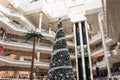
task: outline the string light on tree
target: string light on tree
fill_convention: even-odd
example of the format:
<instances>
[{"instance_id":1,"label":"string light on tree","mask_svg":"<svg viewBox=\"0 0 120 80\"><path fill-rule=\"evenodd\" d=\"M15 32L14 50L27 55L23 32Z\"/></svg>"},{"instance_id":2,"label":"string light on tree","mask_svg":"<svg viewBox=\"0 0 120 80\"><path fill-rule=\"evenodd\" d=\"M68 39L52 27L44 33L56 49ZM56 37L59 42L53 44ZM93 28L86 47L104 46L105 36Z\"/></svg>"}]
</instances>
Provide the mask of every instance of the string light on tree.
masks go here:
<instances>
[{"instance_id":1,"label":"string light on tree","mask_svg":"<svg viewBox=\"0 0 120 80\"><path fill-rule=\"evenodd\" d=\"M47 79L48 80L75 80L73 73L72 63L71 62L69 52L67 47L67 43L66 42L65 37L62 26L62 22L60 18L58 22L58 27L55 38L55 42L53 50L53 53L50 64L50 68L48 72Z\"/></svg>"}]
</instances>

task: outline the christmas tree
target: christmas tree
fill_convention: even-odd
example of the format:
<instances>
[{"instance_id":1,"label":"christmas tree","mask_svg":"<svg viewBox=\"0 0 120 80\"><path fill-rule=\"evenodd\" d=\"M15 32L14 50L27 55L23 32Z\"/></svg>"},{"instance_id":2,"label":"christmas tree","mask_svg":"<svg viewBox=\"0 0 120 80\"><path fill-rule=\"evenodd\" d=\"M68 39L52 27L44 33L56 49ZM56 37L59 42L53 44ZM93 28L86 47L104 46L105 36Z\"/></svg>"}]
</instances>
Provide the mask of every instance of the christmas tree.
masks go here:
<instances>
[{"instance_id":1,"label":"christmas tree","mask_svg":"<svg viewBox=\"0 0 120 80\"><path fill-rule=\"evenodd\" d=\"M50 68L48 72L47 79L48 80L75 80L73 73L73 70L70 58L70 55L68 51L67 44L65 38L64 32L63 31L61 18L59 18L58 24L58 28L56 34L54 45L53 52L50 64Z\"/></svg>"}]
</instances>

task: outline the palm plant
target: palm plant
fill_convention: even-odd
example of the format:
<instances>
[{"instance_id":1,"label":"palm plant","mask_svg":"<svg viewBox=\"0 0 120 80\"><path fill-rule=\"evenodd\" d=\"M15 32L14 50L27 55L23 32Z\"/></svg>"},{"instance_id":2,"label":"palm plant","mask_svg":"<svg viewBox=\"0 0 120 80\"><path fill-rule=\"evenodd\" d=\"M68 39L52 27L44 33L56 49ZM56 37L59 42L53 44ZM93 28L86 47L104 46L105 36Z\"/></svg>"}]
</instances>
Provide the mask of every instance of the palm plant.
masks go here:
<instances>
[{"instance_id":1,"label":"palm plant","mask_svg":"<svg viewBox=\"0 0 120 80\"><path fill-rule=\"evenodd\" d=\"M36 40L41 39L43 37L41 33L40 33L35 30L36 31L32 30L30 32L29 30L25 36L27 41L28 40L33 39L33 51L32 56L31 67L30 80L33 80L33 76L34 68L34 64L35 50L35 44Z\"/></svg>"}]
</instances>

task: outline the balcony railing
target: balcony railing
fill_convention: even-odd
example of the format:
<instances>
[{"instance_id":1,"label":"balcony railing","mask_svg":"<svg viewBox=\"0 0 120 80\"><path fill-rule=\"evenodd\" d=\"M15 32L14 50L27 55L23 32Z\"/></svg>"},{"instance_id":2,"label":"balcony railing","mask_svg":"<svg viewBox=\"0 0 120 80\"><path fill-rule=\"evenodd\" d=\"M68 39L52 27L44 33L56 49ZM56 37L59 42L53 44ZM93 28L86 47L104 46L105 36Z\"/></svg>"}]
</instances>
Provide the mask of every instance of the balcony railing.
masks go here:
<instances>
[{"instance_id":1,"label":"balcony railing","mask_svg":"<svg viewBox=\"0 0 120 80\"><path fill-rule=\"evenodd\" d=\"M91 56L93 56L103 52L103 48L100 48L91 52Z\"/></svg>"},{"instance_id":2,"label":"balcony railing","mask_svg":"<svg viewBox=\"0 0 120 80\"><path fill-rule=\"evenodd\" d=\"M0 44L6 46L13 46L17 48L18 47L22 49L32 49L32 45L25 43L16 42L6 41L0 40ZM36 50L40 50L46 52L44 51L51 52L52 50L52 48L51 47L41 46L36 45Z\"/></svg>"},{"instance_id":3,"label":"balcony railing","mask_svg":"<svg viewBox=\"0 0 120 80\"><path fill-rule=\"evenodd\" d=\"M29 28L28 28L27 24L28 26L30 22L26 22L27 25L25 25L24 26L20 24L16 24L11 20L13 19L8 18L8 16L0 12L0 21L7 25L7 28L9 25L9 28L17 32L25 33L29 30L31 29ZM42 31L41 31L44 37L45 36L51 38L53 38L54 40L55 34L52 30L51 33L52 31L51 35L48 31L47 33L43 28ZM16 15L18 16L13 15L14 17L22 17L20 16ZM3 8L2 6L2 9L4 12ZM39 31L38 28L37 31ZM0 7L1 9L1 5ZM24 19L22 18L24 20L26 19ZM28 20L26 20L26 21L27 21ZM35 28L35 27L34 26L34 28ZM32 29L33 29L33 28L32 27ZM20 19L21 19L21 18L20 18Z\"/></svg>"},{"instance_id":4,"label":"balcony railing","mask_svg":"<svg viewBox=\"0 0 120 80\"><path fill-rule=\"evenodd\" d=\"M94 56L101 53L104 55L103 52L104 52L103 48L99 48L99 49L91 53L91 56ZM108 49L107 51L107 56L110 57L111 55L110 51Z\"/></svg>"},{"instance_id":5,"label":"balcony railing","mask_svg":"<svg viewBox=\"0 0 120 80\"><path fill-rule=\"evenodd\" d=\"M24 27L19 27L16 25L12 24L10 19L6 16L4 14L0 13L0 21L7 25L8 28L8 25L10 29L23 33L23 32L27 32L27 29Z\"/></svg>"},{"instance_id":6,"label":"balcony railing","mask_svg":"<svg viewBox=\"0 0 120 80\"><path fill-rule=\"evenodd\" d=\"M31 65L31 61L22 61L16 60L12 60L5 58L2 56L0 56L0 61L1 61L9 65L10 64L11 65L24 66L30 66ZM35 66L39 66L47 68L49 68L49 63L43 62L35 62Z\"/></svg>"},{"instance_id":7,"label":"balcony railing","mask_svg":"<svg viewBox=\"0 0 120 80\"><path fill-rule=\"evenodd\" d=\"M90 44L91 44L101 39L101 33L99 32L93 36L92 37L90 40Z\"/></svg>"},{"instance_id":8,"label":"balcony railing","mask_svg":"<svg viewBox=\"0 0 120 80\"><path fill-rule=\"evenodd\" d=\"M20 24L15 24L11 19L4 15L5 14L0 13L0 21L6 24L12 29L16 31L25 32L29 31L28 30L25 26L23 26ZM51 34L43 29L42 29L41 33L42 32L44 36L48 36L54 38L55 34L52 30L52 33ZM38 28L37 31L39 31Z\"/></svg>"},{"instance_id":9,"label":"balcony railing","mask_svg":"<svg viewBox=\"0 0 120 80\"><path fill-rule=\"evenodd\" d=\"M101 40L102 39L100 31L98 33L93 36L90 40L90 44L96 43L96 42ZM108 43L112 42L112 39L108 38L105 39L106 43Z\"/></svg>"},{"instance_id":10,"label":"balcony railing","mask_svg":"<svg viewBox=\"0 0 120 80\"><path fill-rule=\"evenodd\" d=\"M97 62L97 63L93 65L93 71L94 69L95 71L96 67L102 68L107 66L106 65L105 60L101 60L103 61Z\"/></svg>"},{"instance_id":11,"label":"balcony railing","mask_svg":"<svg viewBox=\"0 0 120 80\"><path fill-rule=\"evenodd\" d=\"M12 38L5 38L4 41L11 42L17 42L21 44L21 43L26 44L32 45L33 43L33 41L27 41L24 39ZM38 42L36 42L37 47L38 46L41 46L53 47L53 44L51 43L41 43L43 42L39 43L39 45L38 44ZM0 37L1 41L2 39L2 37Z\"/></svg>"},{"instance_id":12,"label":"balcony railing","mask_svg":"<svg viewBox=\"0 0 120 80\"><path fill-rule=\"evenodd\" d=\"M8 16L14 17L19 19L23 22L27 24L26 28L27 26L28 28L29 29L34 29L35 27L31 22L22 15L19 13L11 9L4 7L6 6L0 5L0 8L2 12Z\"/></svg>"},{"instance_id":13,"label":"balcony railing","mask_svg":"<svg viewBox=\"0 0 120 80\"><path fill-rule=\"evenodd\" d=\"M95 49L91 50L91 53L93 53L103 48L102 44L101 46L96 47Z\"/></svg>"}]
</instances>

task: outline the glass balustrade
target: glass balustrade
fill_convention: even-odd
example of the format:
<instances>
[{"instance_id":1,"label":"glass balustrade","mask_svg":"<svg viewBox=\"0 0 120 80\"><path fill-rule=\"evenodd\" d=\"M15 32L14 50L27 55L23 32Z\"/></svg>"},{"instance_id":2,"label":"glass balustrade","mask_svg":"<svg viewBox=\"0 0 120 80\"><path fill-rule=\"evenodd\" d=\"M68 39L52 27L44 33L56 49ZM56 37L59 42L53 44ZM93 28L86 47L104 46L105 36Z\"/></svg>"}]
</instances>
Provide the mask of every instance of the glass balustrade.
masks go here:
<instances>
[{"instance_id":1,"label":"glass balustrade","mask_svg":"<svg viewBox=\"0 0 120 80\"><path fill-rule=\"evenodd\" d=\"M103 47L102 45L100 46L99 46L95 48L92 50L91 49L91 53L94 53L104 48Z\"/></svg>"},{"instance_id":2,"label":"glass balustrade","mask_svg":"<svg viewBox=\"0 0 120 80\"><path fill-rule=\"evenodd\" d=\"M5 22L9 23L9 27L13 26L11 27L16 29L20 30L23 30L27 32L28 30L26 27L20 24L17 24L15 23L10 19L4 15L0 15L3 17L1 17L2 21L7 21ZM52 33L50 33L44 29L43 28L41 32L44 34L56 35L55 34L55 32L53 30ZM26 24L26 26L27 26L27 25Z\"/></svg>"},{"instance_id":3,"label":"glass balustrade","mask_svg":"<svg viewBox=\"0 0 120 80\"><path fill-rule=\"evenodd\" d=\"M19 13L14 10L9 9L1 5L0 5L2 9L3 13L0 13L0 15L2 18L3 19L8 22L11 26L14 26L14 28L22 30L27 30L27 27L32 25L33 26L31 22ZM12 21L12 17L10 20L10 16L8 19L8 15L5 15L3 14L4 12L9 14L10 15L15 16L23 20L23 22L26 22L27 23L26 27L24 24L24 26L20 24L16 24ZM44 33L51 34L49 32L44 29L42 29L42 33ZM55 32L54 31L50 31L52 32L51 35L55 35ZM4 9L3 10L3 8L4 8Z\"/></svg>"},{"instance_id":4,"label":"glass balustrade","mask_svg":"<svg viewBox=\"0 0 120 80\"><path fill-rule=\"evenodd\" d=\"M101 38L101 35L99 31L98 33L91 37L90 42L94 42L93 41Z\"/></svg>"},{"instance_id":5,"label":"glass balustrade","mask_svg":"<svg viewBox=\"0 0 120 80\"><path fill-rule=\"evenodd\" d=\"M9 63L10 63L14 64L12 63L16 64L16 63L13 62L17 62L17 64L18 64L22 63L21 64L27 63L31 63L31 59L28 60L28 58L26 61L25 57L23 61L16 59L18 58L12 58L14 59L10 58L12 59L8 58L7 58L4 56L0 56L0 61L3 61ZM43 64L47 65L47 63L49 67L49 60L43 60L42 62L42 60L39 62L38 63L36 59L35 63L38 64ZM28 64L26 64L26 65L27 65Z\"/></svg>"}]
</instances>

